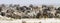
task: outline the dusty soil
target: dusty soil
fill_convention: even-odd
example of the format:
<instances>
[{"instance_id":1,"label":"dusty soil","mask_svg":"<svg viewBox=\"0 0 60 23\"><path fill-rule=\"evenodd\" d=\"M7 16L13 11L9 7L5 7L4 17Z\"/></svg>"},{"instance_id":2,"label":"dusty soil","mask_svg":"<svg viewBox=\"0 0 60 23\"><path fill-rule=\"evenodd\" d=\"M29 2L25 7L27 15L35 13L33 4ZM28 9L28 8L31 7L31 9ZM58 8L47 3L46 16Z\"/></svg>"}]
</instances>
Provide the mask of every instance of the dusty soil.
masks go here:
<instances>
[{"instance_id":1,"label":"dusty soil","mask_svg":"<svg viewBox=\"0 0 60 23\"><path fill-rule=\"evenodd\" d=\"M22 22L27 23L60 23L60 19L56 18L47 18L35 19L16 19L4 17L0 16L0 23L24 23Z\"/></svg>"}]
</instances>

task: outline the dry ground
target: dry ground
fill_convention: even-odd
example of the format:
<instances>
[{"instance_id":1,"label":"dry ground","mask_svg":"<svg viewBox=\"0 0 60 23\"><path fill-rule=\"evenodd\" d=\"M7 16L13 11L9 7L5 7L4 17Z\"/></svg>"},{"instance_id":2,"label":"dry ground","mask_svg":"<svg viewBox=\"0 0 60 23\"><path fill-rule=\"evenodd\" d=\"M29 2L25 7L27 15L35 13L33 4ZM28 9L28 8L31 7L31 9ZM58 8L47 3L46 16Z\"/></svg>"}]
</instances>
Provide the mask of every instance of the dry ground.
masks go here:
<instances>
[{"instance_id":1,"label":"dry ground","mask_svg":"<svg viewBox=\"0 0 60 23\"><path fill-rule=\"evenodd\" d=\"M27 23L60 23L60 19L56 18L47 18L35 19L16 19L4 17L0 16L0 23L24 23L22 22Z\"/></svg>"}]
</instances>

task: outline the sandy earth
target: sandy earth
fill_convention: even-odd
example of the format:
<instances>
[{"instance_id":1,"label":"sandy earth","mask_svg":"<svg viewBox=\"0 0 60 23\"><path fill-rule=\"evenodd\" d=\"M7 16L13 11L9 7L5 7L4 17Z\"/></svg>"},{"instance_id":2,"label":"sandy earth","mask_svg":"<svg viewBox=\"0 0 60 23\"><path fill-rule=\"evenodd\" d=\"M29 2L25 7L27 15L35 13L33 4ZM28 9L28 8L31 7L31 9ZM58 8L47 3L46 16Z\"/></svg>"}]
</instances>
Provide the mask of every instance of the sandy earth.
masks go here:
<instances>
[{"instance_id":1,"label":"sandy earth","mask_svg":"<svg viewBox=\"0 0 60 23\"><path fill-rule=\"evenodd\" d=\"M25 21L27 23L40 23L38 22L43 23L60 23L60 19L56 19L52 18L53 19L23 19L11 20L12 21L8 20L0 20L0 23L22 23L22 21Z\"/></svg>"},{"instance_id":2,"label":"sandy earth","mask_svg":"<svg viewBox=\"0 0 60 23\"><path fill-rule=\"evenodd\" d=\"M60 19L50 18L46 18L48 19L41 18L43 19L21 19L23 20L29 23L29 22L34 23L34 22L37 23L41 22L42 23L60 23Z\"/></svg>"},{"instance_id":3,"label":"sandy earth","mask_svg":"<svg viewBox=\"0 0 60 23\"><path fill-rule=\"evenodd\" d=\"M43 19L45 18L37 19L16 19L4 17L0 16L0 23L22 23L23 21L27 23L40 23L38 22L43 23L60 23L60 19L56 18L49 18Z\"/></svg>"}]
</instances>

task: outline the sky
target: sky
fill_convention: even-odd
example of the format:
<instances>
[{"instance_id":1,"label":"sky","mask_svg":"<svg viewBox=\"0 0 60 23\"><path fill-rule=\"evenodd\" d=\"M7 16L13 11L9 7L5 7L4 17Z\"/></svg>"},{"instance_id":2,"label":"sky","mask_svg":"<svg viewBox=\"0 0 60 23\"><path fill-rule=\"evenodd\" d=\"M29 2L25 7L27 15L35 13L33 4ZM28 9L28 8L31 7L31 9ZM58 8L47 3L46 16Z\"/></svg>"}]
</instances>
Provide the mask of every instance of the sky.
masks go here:
<instances>
[{"instance_id":1,"label":"sky","mask_svg":"<svg viewBox=\"0 0 60 23\"><path fill-rule=\"evenodd\" d=\"M0 4L18 4L23 5L27 5L31 4L36 5L44 4L49 5L56 5L60 4L60 0L0 0Z\"/></svg>"}]
</instances>

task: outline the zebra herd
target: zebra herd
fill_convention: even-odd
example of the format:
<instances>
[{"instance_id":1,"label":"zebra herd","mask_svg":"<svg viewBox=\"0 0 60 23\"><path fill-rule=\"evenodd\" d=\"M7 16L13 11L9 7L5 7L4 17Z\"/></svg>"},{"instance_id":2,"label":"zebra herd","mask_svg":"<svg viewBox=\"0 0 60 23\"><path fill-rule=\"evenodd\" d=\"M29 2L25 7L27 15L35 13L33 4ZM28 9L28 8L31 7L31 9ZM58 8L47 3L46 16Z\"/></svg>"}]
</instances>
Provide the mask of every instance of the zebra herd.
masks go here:
<instances>
[{"instance_id":1,"label":"zebra herd","mask_svg":"<svg viewBox=\"0 0 60 23\"><path fill-rule=\"evenodd\" d=\"M57 7L59 8L52 6L54 5L48 5L36 6L32 5L32 4L28 6L21 6L16 4L14 5L11 4L7 6L3 4L1 4L0 7L0 15L4 17L4 16L8 17L21 19L22 18L60 18L60 7Z\"/></svg>"}]
</instances>

